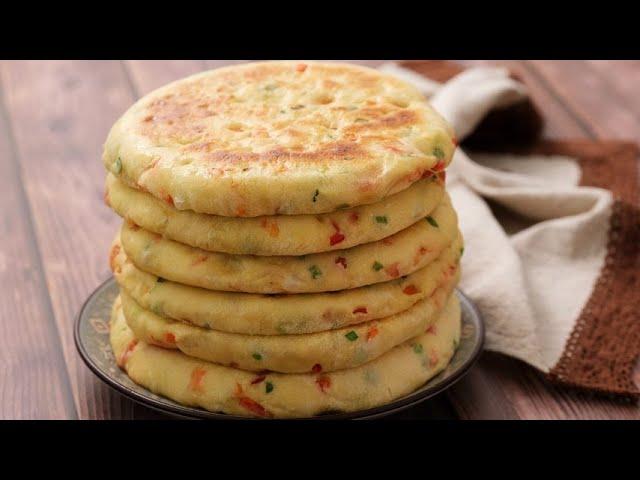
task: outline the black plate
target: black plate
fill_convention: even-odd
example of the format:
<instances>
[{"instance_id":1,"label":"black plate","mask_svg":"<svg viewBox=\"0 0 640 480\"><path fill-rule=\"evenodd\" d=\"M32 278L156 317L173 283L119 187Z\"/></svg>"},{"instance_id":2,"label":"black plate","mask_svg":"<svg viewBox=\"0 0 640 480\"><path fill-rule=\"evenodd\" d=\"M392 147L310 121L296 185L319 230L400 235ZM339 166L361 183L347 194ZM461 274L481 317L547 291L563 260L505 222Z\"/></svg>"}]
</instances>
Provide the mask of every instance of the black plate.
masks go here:
<instances>
[{"instance_id":1,"label":"black plate","mask_svg":"<svg viewBox=\"0 0 640 480\"><path fill-rule=\"evenodd\" d=\"M185 418L218 419L248 419L241 416L210 412L199 408L183 406L167 398L157 395L134 383L117 365L110 346L108 325L110 317L112 304L119 292L115 280L110 278L97 288L86 301L78 315L74 331L74 337L77 349L87 366L102 380L110 386L131 399L153 409L175 416ZM430 380L419 389L386 405L354 412L324 414L312 418L317 419L369 419L382 417L406 409L443 391L459 380L472 366L481 351L484 339L484 329L480 314L470 300L461 291L455 290L461 302L462 316L462 332L459 346L452 360L445 370Z\"/></svg>"}]
</instances>

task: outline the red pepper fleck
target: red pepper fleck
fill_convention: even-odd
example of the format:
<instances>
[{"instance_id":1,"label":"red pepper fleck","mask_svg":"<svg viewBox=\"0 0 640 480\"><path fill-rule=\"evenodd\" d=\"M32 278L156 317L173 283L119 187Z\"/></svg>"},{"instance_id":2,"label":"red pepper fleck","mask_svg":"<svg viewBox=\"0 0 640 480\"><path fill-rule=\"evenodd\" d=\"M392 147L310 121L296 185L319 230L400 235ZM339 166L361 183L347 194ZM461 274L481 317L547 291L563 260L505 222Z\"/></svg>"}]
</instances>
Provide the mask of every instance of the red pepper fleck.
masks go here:
<instances>
[{"instance_id":1,"label":"red pepper fleck","mask_svg":"<svg viewBox=\"0 0 640 480\"><path fill-rule=\"evenodd\" d=\"M445 161L443 160L439 160L433 169L433 171L438 172L444 169L445 167Z\"/></svg>"},{"instance_id":2,"label":"red pepper fleck","mask_svg":"<svg viewBox=\"0 0 640 480\"><path fill-rule=\"evenodd\" d=\"M420 292L420 290L414 285L409 285L403 289L403 293L407 294L408 295L413 295Z\"/></svg>"},{"instance_id":3,"label":"red pepper fleck","mask_svg":"<svg viewBox=\"0 0 640 480\"><path fill-rule=\"evenodd\" d=\"M175 207L174 202L172 197L170 194L166 194L163 199L164 199L166 203L173 207L174 205Z\"/></svg>"},{"instance_id":4,"label":"red pepper fleck","mask_svg":"<svg viewBox=\"0 0 640 480\"><path fill-rule=\"evenodd\" d=\"M368 312L366 306L362 306L354 309L352 313L354 314L359 313L367 314Z\"/></svg>"},{"instance_id":5,"label":"red pepper fleck","mask_svg":"<svg viewBox=\"0 0 640 480\"><path fill-rule=\"evenodd\" d=\"M103 199L106 206L110 206L110 204L108 192L109 191L105 190L103 195Z\"/></svg>"},{"instance_id":6,"label":"red pepper fleck","mask_svg":"<svg viewBox=\"0 0 640 480\"><path fill-rule=\"evenodd\" d=\"M279 236L279 227L276 220L268 220L264 217L261 221L261 226L266 229L268 233L270 236L275 238Z\"/></svg>"},{"instance_id":7,"label":"red pepper fleck","mask_svg":"<svg viewBox=\"0 0 640 480\"><path fill-rule=\"evenodd\" d=\"M355 223L358 222L359 218L359 217L358 213L354 212L351 212L349 216L349 220L351 223Z\"/></svg>"},{"instance_id":8,"label":"red pepper fleck","mask_svg":"<svg viewBox=\"0 0 640 480\"><path fill-rule=\"evenodd\" d=\"M316 379L316 383L322 392L325 393L331 385L331 380L329 376L325 375L321 375Z\"/></svg>"},{"instance_id":9,"label":"red pepper fleck","mask_svg":"<svg viewBox=\"0 0 640 480\"><path fill-rule=\"evenodd\" d=\"M195 266L204 262L208 259L208 256L206 255L199 255L191 264L191 266Z\"/></svg>"},{"instance_id":10,"label":"red pepper fleck","mask_svg":"<svg viewBox=\"0 0 640 480\"><path fill-rule=\"evenodd\" d=\"M115 271L116 266L115 265L115 259L118 254L119 254L120 250L120 245L114 245L111 250L110 253L109 264L111 268L112 271Z\"/></svg>"},{"instance_id":11,"label":"red pepper fleck","mask_svg":"<svg viewBox=\"0 0 640 480\"><path fill-rule=\"evenodd\" d=\"M266 376L264 375L260 375L251 381L251 385L259 384L259 383L263 382L266 378Z\"/></svg>"},{"instance_id":12,"label":"red pepper fleck","mask_svg":"<svg viewBox=\"0 0 640 480\"><path fill-rule=\"evenodd\" d=\"M367 341L370 341L378 335L379 331L377 328L377 327L374 326L370 328L367 333L366 338Z\"/></svg>"},{"instance_id":13,"label":"red pepper fleck","mask_svg":"<svg viewBox=\"0 0 640 480\"><path fill-rule=\"evenodd\" d=\"M260 404L254 400L248 397L243 396L238 399L241 406L255 414L261 417L265 417L267 418L272 417L272 414L267 410Z\"/></svg>"},{"instance_id":14,"label":"red pepper fleck","mask_svg":"<svg viewBox=\"0 0 640 480\"><path fill-rule=\"evenodd\" d=\"M246 210L244 207L240 207L236 209L236 216L243 217L241 216L245 216L246 212Z\"/></svg>"},{"instance_id":15,"label":"red pepper fleck","mask_svg":"<svg viewBox=\"0 0 640 480\"><path fill-rule=\"evenodd\" d=\"M301 73L305 71L307 69L307 65L302 63L296 66L296 71Z\"/></svg>"},{"instance_id":16,"label":"red pepper fleck","mask_svg":"<svg viewBox=\"0 0 640 480\"><path fill-rule=\"evenodd\" d=\"M385 271L390 277L395 278L399 277L400 273L398 267L398 262L396 262L386 267Z\"/></svg>"},{"instance_id":17,"label":"red pepper fleck","mask_svg":"<svg viewBox=\"0 0 640 480\"><path fill-rule=\"evenodd\" d=\"M345 237L342 233L338 232L335 232L330 238L330 246L332 246L342 242L345 238Z\"/></svg>"},{"instance_id":18,"label":"red pepper fleck","mask_svg":"<svg viewBox=\"0 0 640 480\"><path fill-rule=\"evenodd\" d=\"M140 228L141 227L134 222L130 221L128 221L128 225L130 229L134 231L138 231Z\"/></svg>"},{"instance_id":19,"label":"red pepper fleck","mask_svg":"<svg viewBox=\"0 0 640 480\"><path fill-rule=\"evenodd\" d=\"M189 389L199 392L203 392L203 378L207 372L203 369L198 367L192 371L189 385Z\"/></svg>"},{"instance_id":20,"label":"red pepper fleck","mask_svg":"<svg viewBox=\"0 0 640 480\"><path fill-rule=\"evenodd\" d=\"M335 264L338 265L339 265L344 269L348 268L347 267L347 265L346 258L342 257L337 257L335 260Z\"/></svg>"},{"instance_id":21,"label":"red pepper fleck","mask_svg":"<svg viewBox=\"0 0 640 480\"><path fill-rule=\"evenodd\" d=\"M164 337L166 343L174 345L176 344L176 339L174 334L170 332L166 332Z\"/></svg>"},{"instance_id":22,"label":"red pepper fleck","mask_svg":"<svg viewBox=\"0 0 640 480\"><path fill-rule=\"evenodd\" d=\"M438 356L436 352L435 351L431 351L430 353L429 360L430 366L435 366L438 362Z\"/></svg>"},{"instance_id":23,"label":"red pepper fleck","mask_svg":"<svg viewBox=\"0 0 640 480\"><path fill-rule=\"evenodd\" d=\"M120 357L117 363L119 367L124 367L130 356L133 351L138 343L138 339L133 339L127 346L126 348Z\"/></svg>"},{"instance_id":24,"label":"red pepper fleck","mask_svg":"<svg viewBox=\"0 0 640 480\"><path fill-rule=\"evenodd\" d=\"M270 417L273 415L267 411L264 407L254 400L245 395L241 386L239 383L236 383L236 387L235 394L241 406L245 408L255 414L262 417Z\"/></svg>"},{"instance_id":25,"label":"red pepper fleck","mask_svg":"<svg viewBox=\"0 0 640 480\"><path fill-rule=\"evenodd\" d=\"M383 239L382 242L384 245L389 246L393 244L393 238L391 237L387 237Z\"/></svg>"},{"instance_id":26,"label":"red pepper fleck","mask_svg":"<svg viewBox=\"0 0 640 480\"><path fill-rule=\"evenodd\" d=\"M428 248L421 246L414 257L413 264L416 265L420 262L420 258L424 255L430 251Z\"/></svg>"},{"instance_id":27,"label":"red pepper fleck","mask_svg":"<svg viewBox=\"0 0 640 480\"><path fill-rule=\"evenodd\" d=\"M320 373L322 371L322 367L321 364L315 364L312 368L312 373Z\"/></svg>"},{"instance_id":28,"label":"red pepper fleck","mask_svg":"<svg viewBox=\"0 0 640 480\"><path fill-rule=\"evenodd\" d=\"M434 325L436 324L433 324L428 327L430 328L427 328L426 333L433 334L437 334L437 327Z\"/></svg>"}]
</instances>

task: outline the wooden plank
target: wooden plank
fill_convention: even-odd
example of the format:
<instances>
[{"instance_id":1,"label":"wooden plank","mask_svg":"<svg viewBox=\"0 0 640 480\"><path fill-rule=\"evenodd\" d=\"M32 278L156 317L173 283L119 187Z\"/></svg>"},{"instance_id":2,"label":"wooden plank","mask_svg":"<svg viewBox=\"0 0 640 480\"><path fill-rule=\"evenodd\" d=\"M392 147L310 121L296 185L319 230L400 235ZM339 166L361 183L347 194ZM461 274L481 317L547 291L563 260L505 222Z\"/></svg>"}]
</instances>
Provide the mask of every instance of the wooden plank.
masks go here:
<instances>
[{"instance_id":1,"label":"wooden plank","mask_svg":"<svg viewBox=\"0 0 640 480\"><path fill-rule=\"evenodd\" d=\"M636 119L640 119L640 95L638 95L638 87L640 84L640 61L611 61L597 60L597 61L587 61L588 66L601 77L601 80L609 86L611 93L618 97L617 103L621 102L627 106L634 115Z\"/></svg>"},{"instance_id":2,"label":"wooden plank","mask_svg":"<svg viewBox=\"0 0 640 480\"><path fill-rule=\"evenodd\" d=\"M156 416L114 392L97 379L82 363L75 349L72 332L74 319L81 305L92 290L110 275L107 264L108 247L120 221L102 202L104 175L100 160L102 144L110 126L133 100L121 65L115 62L57 61L2 62L0 76L5 89L6 104L12 123L17 155L21 165L22 179L34 221L37 244L42 257L53 310L79 418L125 418Z\"/></svg>"},{"instance_id":3,"label":"wooden plank","mask_svg":"<svg viewBox=\"0 0 640 480\"><path fill-rule=\"evenodd\" d=\"M567 108L592 129L593 136L599 138L614 138L636 140L640 135L640 122L637 115L640 111L633 112L632 104L620 97L612 87L609 81L595 70L593 66L586 62L580 61L531 61L527 63L531 71L538 74L558 96L562 98Z\"/></svg>"},{"instance_id":4,"label":"wooden plank","mask_svg":"<svg viewBox=\"0 0 640 480\"><path fill-rule=\"evenodd\" d=\"M248 62L250 60L204 60L205 64L208 69L212 69L222 67L228 65ZM374 68L379 65L385 62L384 60L325 60L332 62L343 62L359 64L367 66Z\"/></svg>"},{"instance_id":5,"label":"wooden plank","mask_svg":"<svg viewBox=\"0 0 640 480\"><path fill-rule=\"evenodd\" d=\"M20 171L11 142L11 130L2 99L0 101L0 184L2 207L0 218L0 322L0 419L56 419L75 418L76 414L71 390L49 299L25 194L20 179Z\"/></svg>"},{"instance_id":6,"label":"wooden plank","mask_svg":"<svg viewBox=\"0 0 640 480\"><path fill-rule=\"evenodd\" d=\"M200 72L209 68L204 61L181 60L175 61L146 60L144 61L126 61L124 64L130 79L132 88L138 98L172 81Z\"/></svg>"},{"instance_id":7,"label":"wooden plank","mask_svg":"<svg viewBox=\"0 0 640 480\"><path fill-rule=\"evenodd\" d=\"M485 352L476 367L458 384L451 389L449 396L457 411L463 418L480 419L516 418L539 419L579 419L640 418L640 410L637 405L598 397L552 385L536 370L519 361L495 353ZM574 111L564 103L564 94L554 89L551 83L528 63L520 62L501 62L507 67L519 73L526 82L533 97L551 128L552 136L558 138L580 137L587 138L604 127L595 124L580 110ZM572 89L585 88L573 86Z\"/></svg>"}]
</instances>

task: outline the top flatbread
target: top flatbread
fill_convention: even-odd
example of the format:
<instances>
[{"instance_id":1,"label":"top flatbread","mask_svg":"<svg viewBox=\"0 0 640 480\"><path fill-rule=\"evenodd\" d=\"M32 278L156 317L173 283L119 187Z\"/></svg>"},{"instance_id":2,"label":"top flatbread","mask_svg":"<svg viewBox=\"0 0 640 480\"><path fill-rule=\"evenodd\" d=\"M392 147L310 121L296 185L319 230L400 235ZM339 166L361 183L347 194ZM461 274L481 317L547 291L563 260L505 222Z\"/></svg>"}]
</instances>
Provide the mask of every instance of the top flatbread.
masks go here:
<instances>
[{"instance_id":1,"label":"top flatbread","mask_svg":"<svg viewBox=\"0 0 640 480\"><path fill-rule=\"evenodd\" d=\"M225 216L246 217L266 215L324 213L347 207L372 203L406 188L419 179L447 167L456 146L451 127L431 108L416 89L400 80L372 69L347 64L284 62L279 61L236 65L198 74L162 87L139 100L113 125L106 142L103 157L105 167L127 184L148 192L179 209Z\"/></svg>"}]
</instances>

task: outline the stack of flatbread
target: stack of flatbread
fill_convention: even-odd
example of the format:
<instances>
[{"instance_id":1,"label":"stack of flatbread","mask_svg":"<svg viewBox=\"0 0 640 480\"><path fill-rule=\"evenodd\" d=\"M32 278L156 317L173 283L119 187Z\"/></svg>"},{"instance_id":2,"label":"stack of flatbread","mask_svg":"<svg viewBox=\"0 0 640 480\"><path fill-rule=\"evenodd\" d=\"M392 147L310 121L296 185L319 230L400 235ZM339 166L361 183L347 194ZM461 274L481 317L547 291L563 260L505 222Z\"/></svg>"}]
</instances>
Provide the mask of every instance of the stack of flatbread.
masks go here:
<instances>
[{"instance_id":1,"label":"stack of flatbread","mask_svg":"<svg viewBox=\"0 0 640 480\"><path fill-rule=\"evenodd\" d=\"M458 344L460 329L460 307L455 294L463 243L445 186L445 170L457 145L452 130L414 87L386 74L356 65L306 62L262 62L229 67L198 74L162 87L139 100L113 126L105 144L103 162L108 171L104 201L125 220L110 251L110 264L120 288L111 321L111 343L118 363L136 383L180 403L218 412L259 417L307 417L331 411L353 411L381 405L410 393L446 367Z\"/></svg>"}]
</instances>

